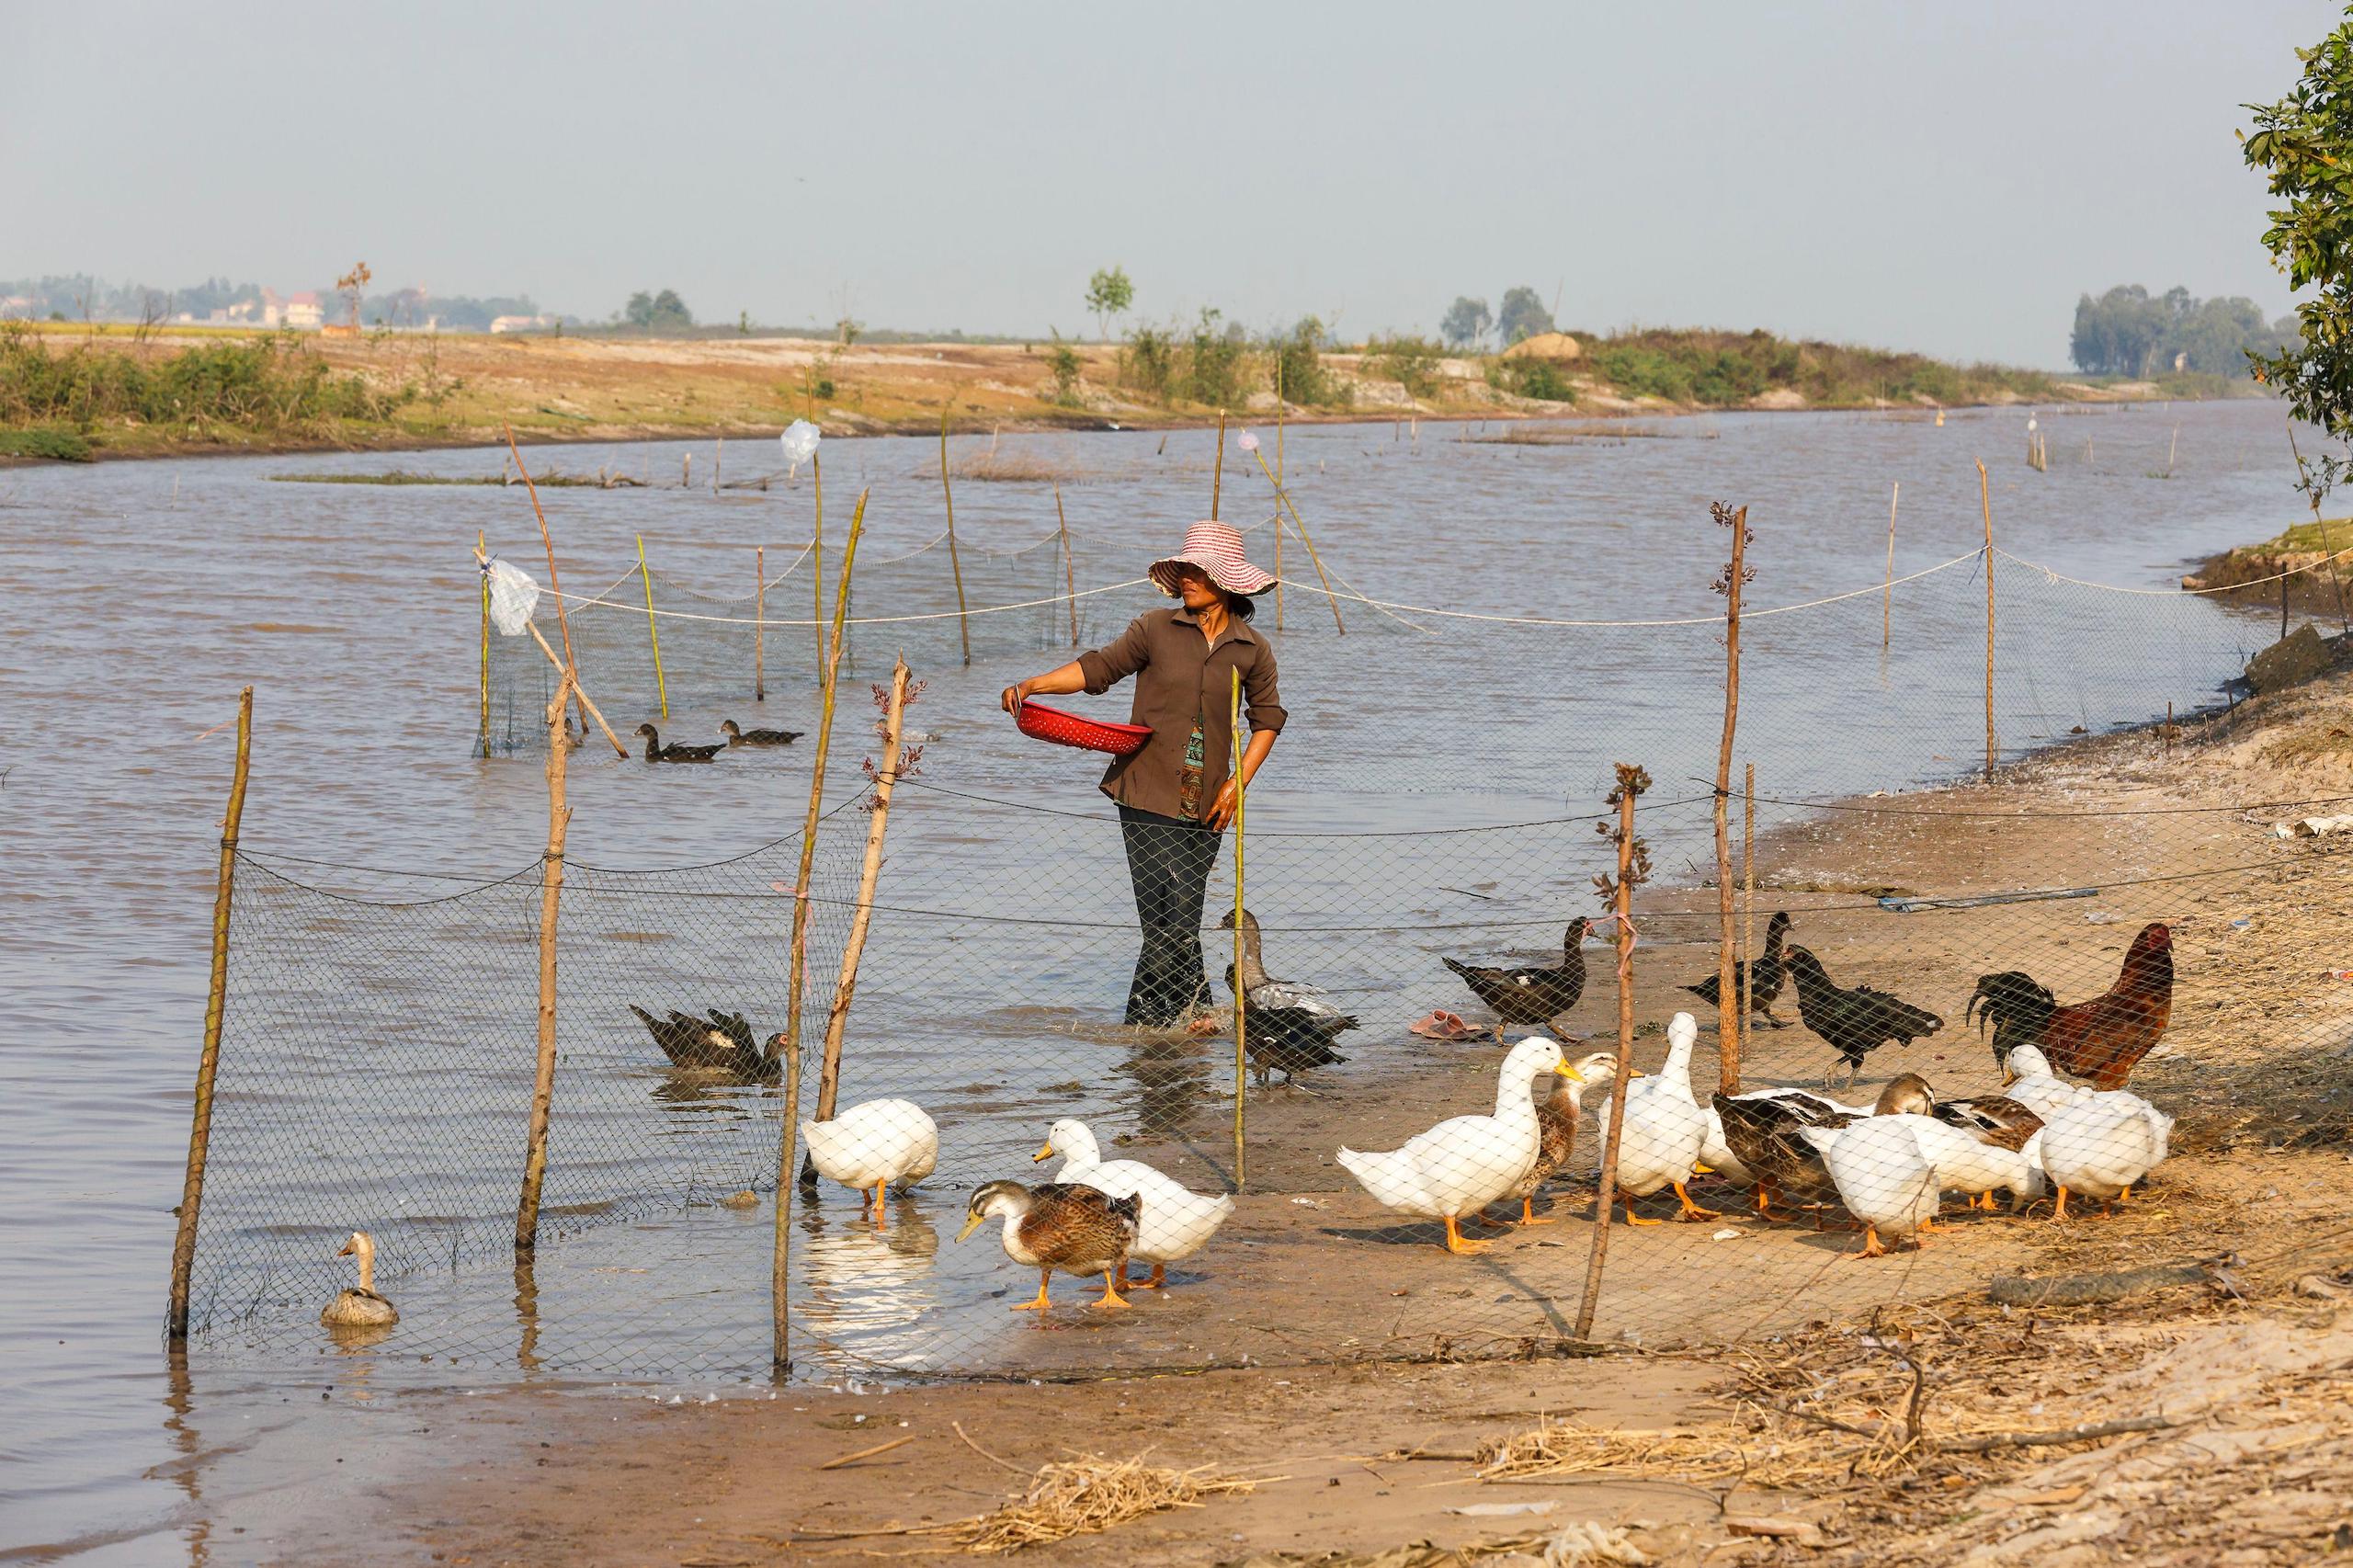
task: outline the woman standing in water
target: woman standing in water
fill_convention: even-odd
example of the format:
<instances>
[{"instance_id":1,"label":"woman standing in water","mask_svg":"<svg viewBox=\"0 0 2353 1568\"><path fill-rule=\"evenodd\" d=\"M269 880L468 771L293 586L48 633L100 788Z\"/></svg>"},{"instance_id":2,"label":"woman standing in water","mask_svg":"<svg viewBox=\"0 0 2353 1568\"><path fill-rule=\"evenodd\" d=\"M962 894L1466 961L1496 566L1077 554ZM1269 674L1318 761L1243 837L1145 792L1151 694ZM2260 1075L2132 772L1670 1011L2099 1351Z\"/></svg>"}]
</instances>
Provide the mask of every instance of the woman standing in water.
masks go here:
<instances>
[{"instance_id":1,"label":"woman standing in water","mask_svg":"<svg viewBox=\"0 0 2353 1568\"><path fill-rule=\"evenodd\" d=\"M1250 736L1239 764L1239 781L1245 785L1264 764L1288 715L1279 704L1275 651L1251 626L1255 597L1275 580L1246 560L1240 532L1229 525L1204 521L1188 528L1178 553L1152 562L1147 574L1180 606L1141 614L1118 640L1054 670L1005 688L1001 704L1009 714L1032 696L1103 692L1130 675L1137 677L1131 722L1153 729L1142 748L1111 762L1100 789L1117 803L1142 939L1124 1016L1128 1025L1162 1028L1189 1023L1211 1003L1199 936L1207 880L1238 802L1228 717L1233 671L1240 673Z\"/></svg>"}]
</instances>

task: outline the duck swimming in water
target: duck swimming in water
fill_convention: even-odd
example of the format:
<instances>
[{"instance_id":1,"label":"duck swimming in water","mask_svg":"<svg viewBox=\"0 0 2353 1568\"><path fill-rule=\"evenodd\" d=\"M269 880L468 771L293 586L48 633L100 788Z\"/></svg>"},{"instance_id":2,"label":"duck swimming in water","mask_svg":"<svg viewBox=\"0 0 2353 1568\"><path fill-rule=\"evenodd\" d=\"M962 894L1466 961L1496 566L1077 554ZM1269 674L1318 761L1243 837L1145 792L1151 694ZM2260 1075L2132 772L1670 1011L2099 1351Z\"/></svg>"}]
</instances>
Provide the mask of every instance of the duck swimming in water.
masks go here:
<instances>
[{"instance_id":1,"label":"duck swimming in water","mask_svg":"<svg viewBox=\"0 0 2353 1568\"><path fill-rule=\"evenodd\" d=\"M359 1285L344 1289L321 1312L320 1323L330 1327L383 1327L397 1324L399 1315L393 1304L372 1288L375 1244L366 1232L354 1232L335 1256L352 1256L357 1257Z\"/></svg>"},{"instance_id":2,"label":"duck swimming in water","mask_svg":"<svg viewBox=\"0 0 2353 1568\"><path fill-rule=\"evenodd\" d=\"M721 726L721 732L728 737L726 744L730 746L762 747L785 745L801 737L803 732L776 729L741 730L735 721L727 720Z\"/></svg>"},{"instance_id":3,"label":"duck swimming in water","mask_svg":"<svg viewBox=\"0 0 2353 1568\"><path fill-rule=\"evenodd\" d=\"M709 763L720 752L726 749L725 744L690 745L678 743L662 744L654 724L647 722L640 725L634 733L646 738L644 761L663 763Z\"/></svg>"}]
</instances>

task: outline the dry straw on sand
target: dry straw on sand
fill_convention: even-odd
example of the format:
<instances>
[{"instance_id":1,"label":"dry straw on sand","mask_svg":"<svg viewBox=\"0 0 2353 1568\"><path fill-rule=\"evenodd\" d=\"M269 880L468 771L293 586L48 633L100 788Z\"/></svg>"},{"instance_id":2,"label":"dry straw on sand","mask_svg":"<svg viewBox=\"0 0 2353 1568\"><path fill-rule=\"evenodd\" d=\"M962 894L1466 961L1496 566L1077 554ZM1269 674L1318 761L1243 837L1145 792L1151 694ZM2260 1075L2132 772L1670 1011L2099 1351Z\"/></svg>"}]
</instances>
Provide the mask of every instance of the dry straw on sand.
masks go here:
<instances>
[{"instance_id":1,"label":"dry straw on sand","mask_svg":"<svg viewBox=\"0 0 2353 1568\"><path fill-rule=\"evenodd\" d=\"M1196 1506L1207 1496L1247 1493L1256 1484L1243 1477L1199 1469L1182 1471L1146 1464L1141 1456L1115 1461L1089 1456L1040 1467L1021 1499L948 1528L963 1550L978 1553L1006 1552L1107 1530L1137 1518L1169 1509Z\"/></svg>"}]
</instances>

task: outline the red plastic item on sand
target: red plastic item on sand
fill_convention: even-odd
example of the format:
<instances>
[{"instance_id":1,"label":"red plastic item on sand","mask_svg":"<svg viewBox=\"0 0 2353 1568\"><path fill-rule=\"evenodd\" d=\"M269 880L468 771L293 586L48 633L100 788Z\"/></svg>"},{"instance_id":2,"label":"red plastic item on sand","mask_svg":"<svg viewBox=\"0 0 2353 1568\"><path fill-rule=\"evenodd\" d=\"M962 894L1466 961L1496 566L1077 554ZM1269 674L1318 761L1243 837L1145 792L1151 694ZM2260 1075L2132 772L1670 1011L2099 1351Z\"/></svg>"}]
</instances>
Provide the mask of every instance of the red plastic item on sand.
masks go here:
<instances>
[{"instance_id":1,"label":"red plastic item on sand","mask_svg":"<svg viewBox=\"0 0 2353 1568\"><path fill-rule=\"evenodd\" d=\"M1047 743L1122 756L1139 752L1153 733L1150 726L1097 721L1025 699L1017 712L1017 726L1022 733Z\"/></svg>"}]
</instances>

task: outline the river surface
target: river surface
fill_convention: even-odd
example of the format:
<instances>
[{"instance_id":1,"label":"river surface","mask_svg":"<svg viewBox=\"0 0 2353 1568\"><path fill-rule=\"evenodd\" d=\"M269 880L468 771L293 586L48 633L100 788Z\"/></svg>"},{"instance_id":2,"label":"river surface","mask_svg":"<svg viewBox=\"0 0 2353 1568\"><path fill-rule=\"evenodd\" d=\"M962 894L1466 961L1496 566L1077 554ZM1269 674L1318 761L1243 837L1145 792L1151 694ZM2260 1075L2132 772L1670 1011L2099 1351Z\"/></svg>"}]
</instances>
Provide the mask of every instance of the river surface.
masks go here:
<instances>
[{"instance_id":1,"label":"river surface","mask_svg":"<svg viewBox=\"0 0 2353 1568\"><path fill-rule=\"evenodd\" d=\"M0 782L8 846L0 978L15 1022L0 1072L0 1546L144 1562L204 1536L188 1437L279 1421L290 1386L512 1377L421 1325L517 1293L493 1256L513 1189L513 1120L481 1108L527 1083L543 781L529 727L545 687L535 650L500 643L484 721L474 538L545 580L529 506L518 488L279 483L285 474L498 475L503 453L226 458L0 472L0 689L15 733ZM1327 571L1392 610L1342 598L1343 638L1295 538L1284 545L1284 738L1253 800L1252 900L1293 967L1398 1017L1460 1003L1429 953L1541 948L1602 863L1588 825L1617 759L1643 761L1658 780L1654 846L1670 869L1698 840L1721 715L1717 498L1750 506L1753 612L1868 589L1834 605L1748 621L1741 749L1768 793L1813 798L1962 777L1982 762L1984 592L1980 561L1901 584L1882 604L1891 485L1901 483L1892 572L1907 578L1978 548L1982 456L2001 546L2055 573L2145 593L2089 590L2001 559L1996 722L2003 753L2208 704L2276 622L2165 592L2198 557L2273 532L2298 514L2279 407L2252 402L2038 414L2052 467L2025 468L2027 409L1920 416L1738 415L1648 422L1552 443L1487 441L1505 426L1352 425L1287 431L1285 472ZM1048 1108L1067 1100L1112 1131L1177 1123L1217 1092L1205 1069L1105 1047L1132 950L1124 872L1088 758L1024 742L994 709L998 687L1105 638L1154 597L1127 580L1202 512L1211 485L1270 565L1272 489L1237 442L1215 476L1211 435L959 437L953 460L1057 472L1072 544L1064 564L1049 483L960 476L955 509L974 660L963 668L933 443L894 438L826 444L827 585L856 493L871 490L820 888L836 915L854 887L868 682L903 648L927 687L910 722L927 751L895 814L882 903L858 1015L882 1038L853 1058L843 1092L966 1097L972 1165L1022 1169ZM777 954L796 835L808 784L806 743L683 775L584 747L569 767L581 960L568 973L565 1061L612 1087L566 1101L537 1303L551 1372L685 1373L739 1387L764 1346L767 1209L734 1214L709 1199L773 1174L773 1091L669 1085L620 1004L781 1009ZM623 737L659 710L634 564L641 537L662 608L668 737L713 740L720 719L813 729L809 475L712 491L776 468L771 443L536 449L532 468L638 476L646 488L543 490L569 592L612 599L574 607L585 676ZM913 1330L1005 1292L994 1249L942 1247L970 1168L888 1239L848 1222L836 1191L798 1254L824 1376L870 1358L909 1366ZM224 1104L199 1290L210 1333L171 1378L158 1336L205 989L214 865L239 686L257 696ZM361 1220L378 1231L415 1336L320 1359L314 1308L346 1277L327 1254ZM347 1452L398 1438L367 1412L329 1403L302 1415ZM630 1237L663 1226L666 1277L642 1285ZM1435 932L1409 964L1347 932ZM1079 1081L1040 1039L1096 1049L1105 1082ZM757 546L768 577L757 650L746 625ZM523 882L438 905L419 902L520 871ZM821 916L817 967L829 973L840 921ZM1067 705L1124 719L1121 697Z\"/></svg>"}]
</instances>

